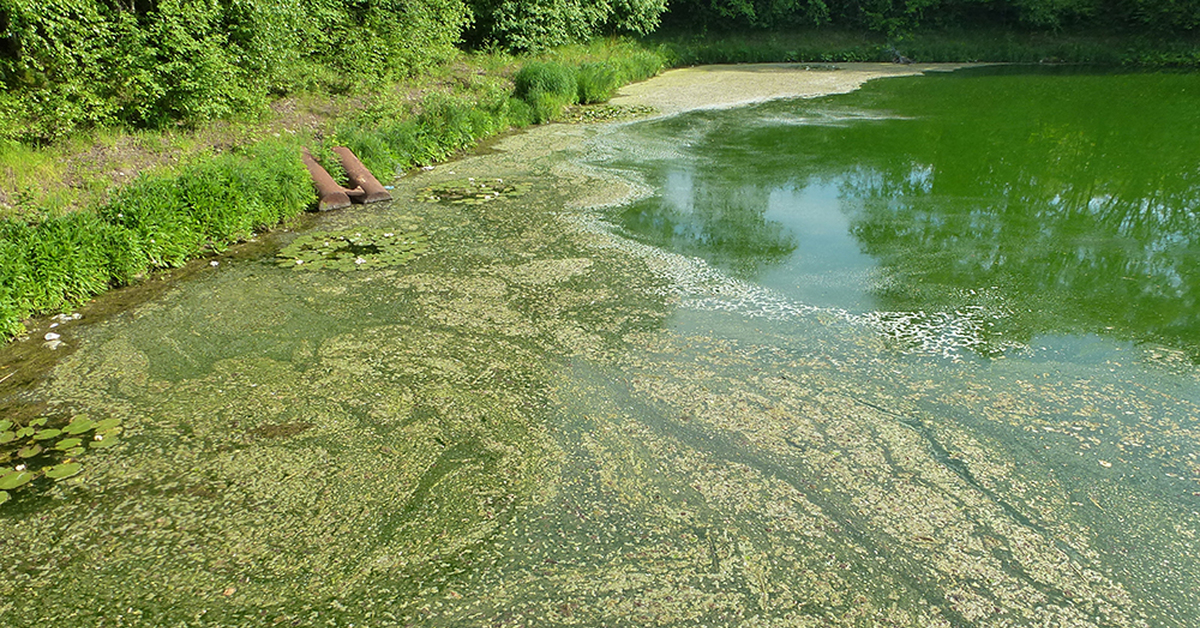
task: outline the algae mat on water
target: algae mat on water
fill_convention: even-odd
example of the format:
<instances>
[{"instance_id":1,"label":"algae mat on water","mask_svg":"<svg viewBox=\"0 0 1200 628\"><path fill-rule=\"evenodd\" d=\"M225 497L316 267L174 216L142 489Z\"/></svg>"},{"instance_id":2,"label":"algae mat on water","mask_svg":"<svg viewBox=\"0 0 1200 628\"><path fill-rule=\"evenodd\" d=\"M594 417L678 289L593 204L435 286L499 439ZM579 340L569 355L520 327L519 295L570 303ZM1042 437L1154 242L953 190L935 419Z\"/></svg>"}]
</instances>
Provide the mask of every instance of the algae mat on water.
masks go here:
<instances>
[{"instance_id":1,"label":"algae mat on water","mask_svg":"<svg viewBox=\"0 0 1200 628\"><path fill-rule=\"evenodd\" d=\"M341 272L295 272L272 259L227 262L144 305L76 334L78 348L24 401L122 419L122 443L34 498L3 505L0 625L267 626L538 626L877 626L1195 626L1198 586L1195 551L1196 405L1179 390L1188 379L1150 359L1150 348L1101 362L951 360L918 353L875 327L815 306L793 306L786 317L754 317L738 308L764 295L700 260L620 237L596 207L639 195L639 184L573 160L603 151L615 128L554 125L501 142L496 153L443 166L398 184L398 199L465 178L531 181L527 193L473 204L416 202L319 217L321 233L402 233L415 223L430 238L427 252L402 264ZM282 233L279 250L304 237Z\"/></svg>"}]
</instances>

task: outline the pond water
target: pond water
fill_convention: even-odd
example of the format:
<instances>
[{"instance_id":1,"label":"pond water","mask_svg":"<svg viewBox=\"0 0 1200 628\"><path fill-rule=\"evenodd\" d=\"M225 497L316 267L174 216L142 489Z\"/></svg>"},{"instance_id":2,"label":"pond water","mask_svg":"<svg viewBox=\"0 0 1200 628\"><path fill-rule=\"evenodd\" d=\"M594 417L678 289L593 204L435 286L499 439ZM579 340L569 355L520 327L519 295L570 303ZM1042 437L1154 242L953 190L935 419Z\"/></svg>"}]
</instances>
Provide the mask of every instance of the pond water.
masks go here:
<instances>
[{"instance_id":1,"label":"pond water","mask_svg":"<svg viewBox=\"0 0 1200 628\"><path fill-rule=\"evenodd\" d=\"M42 383L0 393L17 420L119 419L118 443L81 454L78 476L22 486L0 510L0 624L99 626L826 626L1200 626L1200 311L1196 212L1200 203L1200 75L980 70L873 81L855 93L604 126L549 126L503 141L497 151L397 181L394 203L314 218L300 232L275 232L257 245L272 255L230 257L121 314L59 326L69 350Z\"/></svg>"}]
</instances>

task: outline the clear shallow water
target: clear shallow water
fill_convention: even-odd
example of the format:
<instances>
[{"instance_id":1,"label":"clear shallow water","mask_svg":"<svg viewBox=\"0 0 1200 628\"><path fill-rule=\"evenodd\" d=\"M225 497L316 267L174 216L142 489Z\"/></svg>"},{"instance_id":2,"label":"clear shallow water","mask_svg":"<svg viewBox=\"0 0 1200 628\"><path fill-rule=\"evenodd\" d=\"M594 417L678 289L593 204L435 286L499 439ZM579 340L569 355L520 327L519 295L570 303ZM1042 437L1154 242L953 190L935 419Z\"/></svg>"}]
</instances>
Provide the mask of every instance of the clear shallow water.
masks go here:
<instances>
[{"instance_id":1,"label":"clear shallow water","mask_svg":"<svg viewBox=\"0 0 1200 628\"><path fill-rule=\"evenodd\" d=\"M333 626L822 626L1197 626L1200 615L1200 456L1196 372L1187 336L1119 323L1121 310L1083 311L1088 293L1051 294L1040 272L942 273L957 256L987 249L978 237L901 238L903 246L866 246L868 218L903 236L923 225L962 222L946 199L867 198L842 179L898 160L875 156L881 146L915 150L951 133L887 129L917 120L896 103L957 119L945 100L1004 109L995 94L1063 94L1066 77L950 76L881 80L855 95L604 128L552 126L501 144L501 153L467 160L397 184L395 204L320 218L315 230L419 230L429 235L429 252L404 265L357 271L307 271L265 260L229 260L120 315L63 331L73 352L36 388L7 392L3 400L57 420L75 413L122 419L124 444L82 456L83 474L18 496L3 506L0 625ZM530 182L529 194L475 205L424 203L424 186L465 176ZM579 196L620 197L621 181L576 161L586 158L660 191L628 208L580 209ZM1090 77L1116 103L1125 76ZM992 241L1021 262L1032 238ZM825 133L858 132L858 138L805 136L816 119ZM1107 238L1085 239L1099 252L1114 250Z\"/></svg>"}]
</instances>

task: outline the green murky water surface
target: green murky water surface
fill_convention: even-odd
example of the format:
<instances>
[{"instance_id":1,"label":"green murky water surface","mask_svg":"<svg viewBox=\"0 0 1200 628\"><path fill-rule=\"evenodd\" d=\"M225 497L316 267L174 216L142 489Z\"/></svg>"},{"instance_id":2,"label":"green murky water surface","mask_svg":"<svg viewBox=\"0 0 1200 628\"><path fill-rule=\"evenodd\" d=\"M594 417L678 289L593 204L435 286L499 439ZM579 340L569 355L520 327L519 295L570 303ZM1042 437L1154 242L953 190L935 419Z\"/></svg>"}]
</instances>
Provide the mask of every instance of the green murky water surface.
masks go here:
<instances>
[{"instance_id":1,"label":"green murky water surface","mask_svg":"<svg viewBox=\"0 0 1200 628\"><path fill-rule=\"evenodd\" d=\"M855 94L604 127L552 126L505 141L498 151L398 181L393 204L320 217L308 234L275 233L263 259L229 259L116 316L62 325L61 362L37 385L0 391L22 417L118 419L121 443L79 455L80 474L23 487L0 510L0 625L145 626L881 626L1200 626L1200 422L1197 206L1200 193L1200 75L974 72L872 82ZM430 191L466 188L485 180L486 202L455 202Z\"/></svg>"}]
</instances>

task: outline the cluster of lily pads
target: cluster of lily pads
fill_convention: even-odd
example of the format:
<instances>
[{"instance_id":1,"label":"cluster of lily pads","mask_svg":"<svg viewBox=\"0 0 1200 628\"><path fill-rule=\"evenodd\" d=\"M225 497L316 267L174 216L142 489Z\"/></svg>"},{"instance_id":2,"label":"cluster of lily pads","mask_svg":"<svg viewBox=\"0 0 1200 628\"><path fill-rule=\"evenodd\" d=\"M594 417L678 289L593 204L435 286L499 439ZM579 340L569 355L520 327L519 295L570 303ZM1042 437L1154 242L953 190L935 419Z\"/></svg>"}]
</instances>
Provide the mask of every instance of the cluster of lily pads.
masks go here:
<instances>
[{"instance_id":1,"label":"cluster of lily pads","mask_svg":"<svg viewBox=\"0 0 1200 628\"><path fill-rule=\"evenodd\" d=\"M277 262L280 266L298 269L325 269L345 271L397 266L405 264L428 250L428 236L418 231L382 230L361 230L340 232L314 232L300 236L277 254Z\"/></svg>"},{"instance_id":2,"label":"cluster of lily pads","mask_svg":"<svg viewBox=\"0 0 1200 628\"><path fill-rule=\"evenodd\" d=\"M49 427L50 418L42 417L31 420L25 425L19 425L10 420L0 420L0 505L12 498L9 492L29 485L40 478L60 480L74 476L81 471L82 465L76 458L90 449L108 448L120 443L120 419L94 420L85 415L78 415L60 427Z\"/></svg>"},{"instance_id":3,"label":"cluster of lily pads","mask_svg":"<svg viewBox=\"0 0 1200 628\"><path fill-rule=\"evenodd\" d=\"M421 200L431 202L443 202L463 204L480 204L504 197L518 197L529 191L531 185L526 182L516 182L506 181L500 178L467 178L448 181L437 185L424 188L419 192Z\"/></svg>"},{"instance_id":4,"label":"cluster of lily pads","mask_svg":"<svg viewBox=\"0 0 1200 628\"><path fill-rule=\"evenodd\" d=\"M574 107L568 110L563 121L574 123L598 123L633 119L652 115L658 112L655 108L643 105L617 105L605 104Z\"/></svg>"}]
</instances>

